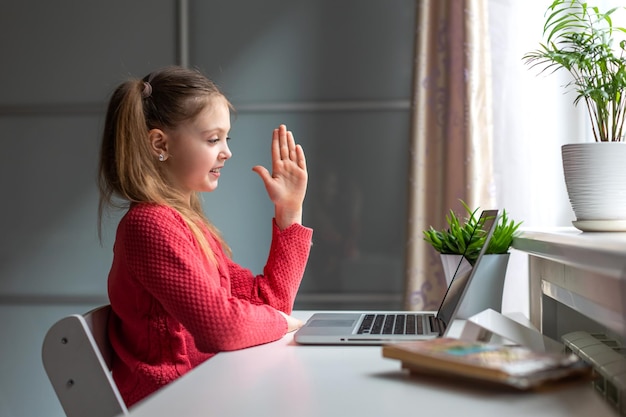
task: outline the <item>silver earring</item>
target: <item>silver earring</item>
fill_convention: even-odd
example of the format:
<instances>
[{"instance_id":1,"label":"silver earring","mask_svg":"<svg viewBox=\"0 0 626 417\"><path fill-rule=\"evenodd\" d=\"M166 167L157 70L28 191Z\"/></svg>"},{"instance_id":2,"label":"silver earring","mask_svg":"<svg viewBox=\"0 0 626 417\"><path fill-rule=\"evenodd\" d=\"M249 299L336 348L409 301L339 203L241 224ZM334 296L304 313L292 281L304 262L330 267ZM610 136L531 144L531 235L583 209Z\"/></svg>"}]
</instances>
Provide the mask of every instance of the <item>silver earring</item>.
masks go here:
<instances>
[{"instance_id":1,"label":"silver earring","mask_svg":"<svg viewBox=\"0 0 626 417\"><path fill-rule=\"evenodd\" d=\"M163 154L159 154L159 161L162 162L166 159L165 158Z\"/></svg>"}]
</instances>

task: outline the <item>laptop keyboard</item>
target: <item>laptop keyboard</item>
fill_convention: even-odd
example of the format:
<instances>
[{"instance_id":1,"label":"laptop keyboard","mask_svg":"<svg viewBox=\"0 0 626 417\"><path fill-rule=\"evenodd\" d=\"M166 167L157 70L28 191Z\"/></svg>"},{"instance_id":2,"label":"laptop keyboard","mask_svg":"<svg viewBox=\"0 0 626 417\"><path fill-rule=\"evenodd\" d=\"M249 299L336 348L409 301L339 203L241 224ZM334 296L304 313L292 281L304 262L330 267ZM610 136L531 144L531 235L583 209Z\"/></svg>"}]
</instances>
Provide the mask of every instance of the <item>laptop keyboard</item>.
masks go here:
<instances>
[{"instance_id":1,"label":"laptop keyboard","mask_svg":"<svg viewBox=\"0 0 626 417\"><path fill-rule=\"evenodd\" d=\"M356 334L405 334L410 335L430 333L429 329L433 329L436 333L439 326L435 316L431 314L413 313L383 313L379 314L367 314L364 318ZM426 330L425 327L425 320L426 318Z\"/></svg>"}]
</instances>

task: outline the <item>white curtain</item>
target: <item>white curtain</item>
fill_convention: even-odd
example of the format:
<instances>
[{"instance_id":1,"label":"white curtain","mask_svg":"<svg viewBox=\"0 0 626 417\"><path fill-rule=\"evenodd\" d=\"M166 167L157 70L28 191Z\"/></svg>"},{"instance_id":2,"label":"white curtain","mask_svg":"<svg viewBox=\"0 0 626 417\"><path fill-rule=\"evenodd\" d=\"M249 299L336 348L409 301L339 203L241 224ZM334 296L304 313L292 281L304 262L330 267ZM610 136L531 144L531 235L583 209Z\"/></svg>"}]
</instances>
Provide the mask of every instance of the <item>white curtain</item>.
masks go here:
<instances>
[{"instance_id":1,"label":"white curtain","mask_svg":"<svg viewBox=\"0 0 626 417\"><path fill-rule=\"evenodd\" d=\"M567 73L540 74L523 63L522 56L527 52L536 48L542 40L544 13L553 0L489 0L490 32L493 67L494 160L493 164L497 206L506 208L513 218L524 221L523 227L531 229L542 229L566 226L571 227L575 217L569 203L563 178L560 150L562 144L592 140L587 114L582 106L574 107L572 94L565 94L564 86L568 80ZM505 285L502 311L528 313L527 259L525 254L513 251L509 265ZM624 0L596 0L589 2L604 11L611 7L624 7ZM613 23L618 26L626 26L626 13L622 10L615 13Z\"/></svg>"},{"instance_id":2,"label":"white curtain","mask_svg":"<svg viewBox=\"0 0 626 417\"><path fill-rule=\"evenodd\" d=\"M527 52L537 48L542 40L544 13L552 0L489 0L490 30L493 63L494 149L494 177L497 206L506 209L514 219L523 221L523 227L531 229L570 226L575 217L569 203L563 178L560 149L563 143L583 141L589 138L586 116L583 107L573 107L573 96L565 93L564 85L568 79L566 73L541 74L523 63L522 56ZM528 313L527 256L513 251L509 265L505 285L502 311Z\"/></svg>"}]
</instances>

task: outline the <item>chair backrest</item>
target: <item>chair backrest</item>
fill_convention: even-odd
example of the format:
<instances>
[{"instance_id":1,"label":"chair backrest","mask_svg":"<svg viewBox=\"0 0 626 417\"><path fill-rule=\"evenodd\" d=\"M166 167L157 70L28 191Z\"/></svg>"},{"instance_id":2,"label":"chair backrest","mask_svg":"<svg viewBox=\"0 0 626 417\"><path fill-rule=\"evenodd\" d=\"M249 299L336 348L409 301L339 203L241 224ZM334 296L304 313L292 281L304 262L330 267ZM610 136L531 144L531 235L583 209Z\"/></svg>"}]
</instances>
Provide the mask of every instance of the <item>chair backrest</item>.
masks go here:
<instances>
[{"instance_id":1,"label":"chair backrest","mask_svg":"<svg viewBox=\"0 0 626 417\"><path fill-rule=\"evenodd\" d=\"M107 328L111 305L105 305L90 311L83 315L70 315L56 322L47 332L42 347L42 359L45 370L67 417L110 417L129 414L110 372L112 352L108 337Z\"/></svg>"}]
</instances>

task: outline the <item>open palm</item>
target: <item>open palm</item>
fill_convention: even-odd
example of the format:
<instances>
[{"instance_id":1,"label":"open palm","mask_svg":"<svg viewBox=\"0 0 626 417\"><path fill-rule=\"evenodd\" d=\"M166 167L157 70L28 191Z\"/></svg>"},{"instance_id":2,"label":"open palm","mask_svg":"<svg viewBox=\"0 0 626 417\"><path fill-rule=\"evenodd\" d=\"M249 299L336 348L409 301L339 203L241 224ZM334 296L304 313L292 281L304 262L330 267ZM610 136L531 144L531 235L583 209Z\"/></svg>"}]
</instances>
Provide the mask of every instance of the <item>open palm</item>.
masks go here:
<instances>
[{"instance_id":1,"label":"open palm","mask_svg":"<svg viewBox=\"0 0 626 417\"><path fill-rule=\"evenodd\" d=\"M271 174L264 166L256 166L252 169L260 176L263 181L269 197L275 206L277 213L285 213L289 216L301 216L302 206L306 192L308 177L304 152L301 146L295 143L292 132L288 131L285 125L280 125L273 133L271 149L272 159L272 170Z\"/></svg>"}]
</instances>

